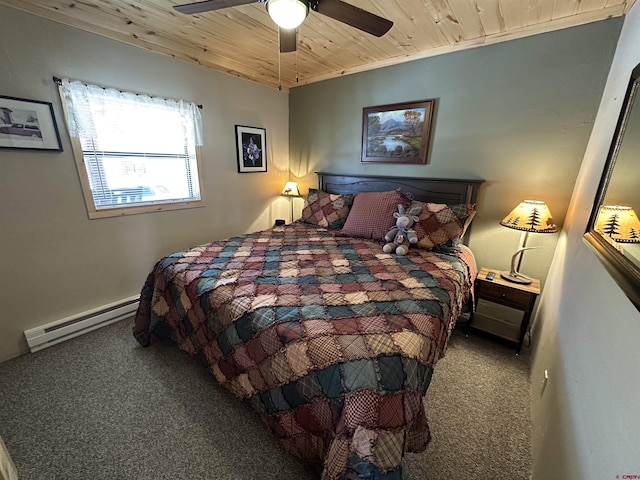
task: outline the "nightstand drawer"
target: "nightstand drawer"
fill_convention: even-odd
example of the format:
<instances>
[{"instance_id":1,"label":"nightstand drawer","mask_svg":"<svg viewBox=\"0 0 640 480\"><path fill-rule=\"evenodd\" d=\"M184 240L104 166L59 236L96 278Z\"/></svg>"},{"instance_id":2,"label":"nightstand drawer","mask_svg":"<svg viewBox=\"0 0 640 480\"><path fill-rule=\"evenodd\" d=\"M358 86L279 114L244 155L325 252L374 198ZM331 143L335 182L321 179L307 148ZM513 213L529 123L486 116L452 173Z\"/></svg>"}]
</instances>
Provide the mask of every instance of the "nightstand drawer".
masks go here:
<instances>
[{"instance_id":1,"label":"nightstand drawer","mask_svg":"<svg viewBox=\"0 0 640 480\"><path fill-rule=\"evenodd\" d=\"M536 295L527 292L504 287L498 284L492 284L488 282L483 282L479 294L480 298L481 298L499 303L503 305L523 310L528 310L535 299Z\"/></svg>"}]
</instances>

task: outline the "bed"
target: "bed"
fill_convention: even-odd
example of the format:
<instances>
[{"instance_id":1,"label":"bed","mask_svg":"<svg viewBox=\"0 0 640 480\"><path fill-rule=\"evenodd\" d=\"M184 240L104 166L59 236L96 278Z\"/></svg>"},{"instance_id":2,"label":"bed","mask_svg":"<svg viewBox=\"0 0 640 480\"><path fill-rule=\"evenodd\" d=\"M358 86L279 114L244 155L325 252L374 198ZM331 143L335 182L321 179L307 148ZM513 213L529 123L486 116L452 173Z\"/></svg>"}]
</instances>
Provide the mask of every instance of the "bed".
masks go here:
<instances>
[{"instance_id":1,"label":"bed","mask_svg":"<svg viewBox=\"0 0 640 480\"><path fill-rule=\"evenodd\" d=\"M355 479L401 480L403 453L424 451L430 439L423 401L435 364L444 355L451 331L470 298L476 270L472 252L462 244L446 242L430 249L412 247L406 256L382 253L382 240L352 234L356 209L373 208L377 214L381 209L365 198L396 198L398 192L409 202L438 207L475 204L481 180L425 179L360 175L338 175L319 172L318 190L307 196L302 221L198 246L160 258L143 285L133 333L143 347L158 341L171 341L183 350L196 356L221 384L255 411L283 448L306 462L322 464L322 480ZM466 240L472 213L458 221ZM309 214L320 200L329 202ZM355 228L371 227L366 220ZM436 214L424 216L432 221Z\"/></svg>"}]
</instances>

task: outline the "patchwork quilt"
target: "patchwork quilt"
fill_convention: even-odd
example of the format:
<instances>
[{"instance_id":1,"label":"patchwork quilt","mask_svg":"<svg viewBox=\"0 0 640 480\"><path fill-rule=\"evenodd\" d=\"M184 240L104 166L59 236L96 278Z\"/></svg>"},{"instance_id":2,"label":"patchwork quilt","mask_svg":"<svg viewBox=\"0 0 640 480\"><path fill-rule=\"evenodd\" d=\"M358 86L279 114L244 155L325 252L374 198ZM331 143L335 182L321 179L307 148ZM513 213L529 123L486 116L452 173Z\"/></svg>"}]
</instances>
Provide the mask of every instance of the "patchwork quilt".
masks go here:
<instances>
[{"instance_id":1,"label":"patchwork quilt","mask_svg":"<svg viewBox=\"0 0 640 480\"><path fill-rule=\"evenodd\" d=\"M214 242L169 255L158 262L143 286L133 335L144 347L158 340L170 340L189 353L196 354L223 386L251 406L285 450L305 461L323 464L323 480L367 478L385 480L402 479L401 463L404 453L424 450L430 438L423 402L435 363L444 355L449 335L470 292L475 264L456 255L413 249L406 257L383 253L379 242L342 236L319 227L296 223L286 226Z\"/></svg>"}]
</instances>

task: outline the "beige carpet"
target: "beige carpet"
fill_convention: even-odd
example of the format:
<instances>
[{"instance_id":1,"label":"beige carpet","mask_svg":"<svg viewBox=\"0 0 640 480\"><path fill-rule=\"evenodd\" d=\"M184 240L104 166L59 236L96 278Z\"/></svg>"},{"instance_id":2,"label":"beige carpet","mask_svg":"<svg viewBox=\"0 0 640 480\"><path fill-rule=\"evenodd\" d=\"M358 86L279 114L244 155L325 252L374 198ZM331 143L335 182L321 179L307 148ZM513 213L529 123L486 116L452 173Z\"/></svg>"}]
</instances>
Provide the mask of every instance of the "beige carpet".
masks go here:
<instances>
[{"instance_id":1,"label":"beige carpet","mask_svg":"<svg viewBox=\"0 0 640 480\"><path fill-rule=\"evenodd\" d=\"M14 460L21 480L114 480L203 479L318 480L317 470L304 466L278 448L255 414L217 384L195 359L166 344L143 349L130 335L131 321L125 320L59 345L0 364L0 432ZM407 455L404 465L404 480L530 479L530 432L528 356L515 356L513 347L475 333L468 339L455 331L445 358L438 363L425 402L434 440L425 453Z\"/></svg>"}]
</instances>

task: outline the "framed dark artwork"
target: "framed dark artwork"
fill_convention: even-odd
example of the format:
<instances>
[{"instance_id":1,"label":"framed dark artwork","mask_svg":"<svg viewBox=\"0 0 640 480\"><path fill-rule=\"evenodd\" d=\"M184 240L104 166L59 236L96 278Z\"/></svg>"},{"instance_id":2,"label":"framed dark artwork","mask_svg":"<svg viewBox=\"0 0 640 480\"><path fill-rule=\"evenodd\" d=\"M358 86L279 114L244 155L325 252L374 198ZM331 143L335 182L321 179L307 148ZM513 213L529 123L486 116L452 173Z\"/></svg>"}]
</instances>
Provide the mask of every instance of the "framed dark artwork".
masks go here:
<instances>
[{"instance_id":1,"label":"framed dark artwork","mask_svg":"<svg viewBox=\"0 0 640 480\"><path fill-rule=\"evenodd\" d=\"M396 163L407 164L427 164L427 159L435 99L425 100L369 107L363 108L362 162Z\"/></svg>"},{"instance_id":2,"label":"framed dark artwork","mask_svg":"<svg viewBox=\"0 0 640 480\"><path fill-rule=\"evenodd\" d=\"M59 133L55 119L52 103L5 96L0 96L0 148L39 150L62 151L62 147Z\"/></svg>"},{"instance_id":3,"label":"framed dark artwork","mask_svg":"<svg viewBox=\"0 0 640 480\"><path fill-rule=\"evenodd\" d=\"M236 141L238 168L238 173L267 172L266 129L247 126L236 125Z\"/></svg>"}]
</instances>

